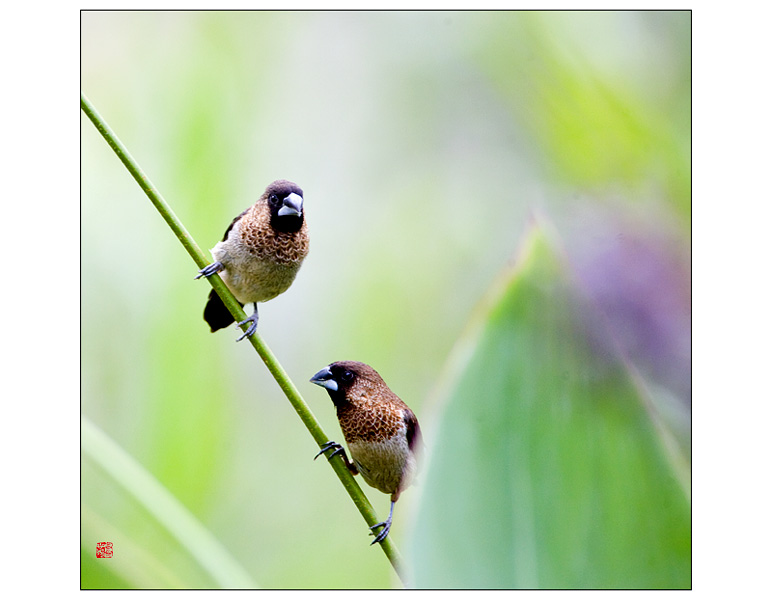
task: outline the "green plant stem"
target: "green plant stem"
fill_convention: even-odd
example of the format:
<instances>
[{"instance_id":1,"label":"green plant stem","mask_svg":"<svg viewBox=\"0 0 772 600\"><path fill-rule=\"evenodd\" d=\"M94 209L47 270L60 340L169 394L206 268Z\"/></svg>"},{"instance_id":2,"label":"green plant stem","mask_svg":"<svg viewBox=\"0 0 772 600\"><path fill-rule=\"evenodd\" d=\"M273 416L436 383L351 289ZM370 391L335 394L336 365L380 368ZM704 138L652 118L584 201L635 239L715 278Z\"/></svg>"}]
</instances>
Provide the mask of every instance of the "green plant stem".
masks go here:
<instances>
[{"instance_id":1,"label":"green plant stem","mask_svg":"<svg viewBox=\"0 0 772 600\"><path fill-rule=\"evenodd\" d=\"M125 147L82 92L81 94L81 108L137 182L170 227L200 269L210 263L187 231L170 207ZM272 352L256 332L249 340L310 433L320 448L331 439L326 435L294 384ZM340 456L328 461L357 508L370 527L380 522L372 506ZM238 323L247 317L241 306L218 275L213 275L207 278ZM398 575L402 580L401 557L389 536L380 545ZM241 326L245 330L248 324Z\"/></svg>"}]
</instances>

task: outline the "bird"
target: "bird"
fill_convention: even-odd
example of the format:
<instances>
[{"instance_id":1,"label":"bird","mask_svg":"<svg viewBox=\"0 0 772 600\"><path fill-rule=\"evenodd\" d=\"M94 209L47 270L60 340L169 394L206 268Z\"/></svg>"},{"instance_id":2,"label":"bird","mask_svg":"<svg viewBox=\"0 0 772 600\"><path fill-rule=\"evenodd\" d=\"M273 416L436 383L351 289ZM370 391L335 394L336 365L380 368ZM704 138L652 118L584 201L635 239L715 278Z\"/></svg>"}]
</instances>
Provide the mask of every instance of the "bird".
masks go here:
<instances>
[{"instance_id":1,"label":"bird","mask_svg":"<svg viewBox=\"0 0 772 600\"><path fill-rule=\"evenodd\" d=\"M390 496L391 501L388 519L370 527L374 539L370 545L383 541L389 533L392 523L395 505L402 491L410 485L417 471L418 456L423 447L421 431L416 415L387 385L377 371L365 363L353 361L338 361L330 364L316 373L309 381L326 389L336 409L340 427L351 454L352 462L341 445L333 441L326 442L314 459L328 451L333 450L327 457L330 461L334 455L341 455L347 467L353 475L360 473L367 484Z\"/></svg>"},{"instance_id":2,"label":"bird","mask_svg":"<svg viewBox=\"0 0 772 600\"><path fill-rule=\"evenodd\" d=\"M223 239L210 250L215 261L201 269L195 279L220 273L224 282L242 306L248 303L254 303L254 313L237 325L249 323L249 327L236 341L255 334L258 320L258 303L270 300L286 291L293 282L299 269L309 250L309 238L303 206L304 201L302 189L292 182L285 180L276 180L269 185L254 205L235 217L226 230ZM204 319L213 332L228 326L235 320L217 293L212 289L203 313Z\"/></svg>"}]
</instances>

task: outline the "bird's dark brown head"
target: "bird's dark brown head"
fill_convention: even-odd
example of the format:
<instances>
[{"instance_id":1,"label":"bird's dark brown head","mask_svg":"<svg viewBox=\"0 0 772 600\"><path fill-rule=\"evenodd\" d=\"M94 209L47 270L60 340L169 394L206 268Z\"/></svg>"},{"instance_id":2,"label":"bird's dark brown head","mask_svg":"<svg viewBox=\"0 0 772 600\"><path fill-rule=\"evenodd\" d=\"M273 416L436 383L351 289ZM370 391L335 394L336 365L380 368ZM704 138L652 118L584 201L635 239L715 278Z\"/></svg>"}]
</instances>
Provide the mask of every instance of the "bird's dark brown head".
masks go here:
<instances>
[{"instance_id":1,"label":"bird's dark brown head","mask_svg":"<svg viewBox=\"0 0 772 600\"><path fill-rule=\"evenodd\" d=\"M374 393L380 392L384 389L389 390L376 370L364 363L353 361L340 361L331 364L314 375L309 381L326 388L332 400L336 405L353 400L360 396L369 396Z\"/></svg>"},{"instance_id":2,"label":"bird's dark brown head","mask_svg":"<svg viewBox=\"0 0 772 600\"><path fill-rule=\"evenodd\" d=\"M267 203L270 213L270 223L274 229L281 232L292 233L300 230L304 222L303 205L303 190L293 183L285 180L276 180L268 186L262 197Z\"/></svg>"}]
</instances>

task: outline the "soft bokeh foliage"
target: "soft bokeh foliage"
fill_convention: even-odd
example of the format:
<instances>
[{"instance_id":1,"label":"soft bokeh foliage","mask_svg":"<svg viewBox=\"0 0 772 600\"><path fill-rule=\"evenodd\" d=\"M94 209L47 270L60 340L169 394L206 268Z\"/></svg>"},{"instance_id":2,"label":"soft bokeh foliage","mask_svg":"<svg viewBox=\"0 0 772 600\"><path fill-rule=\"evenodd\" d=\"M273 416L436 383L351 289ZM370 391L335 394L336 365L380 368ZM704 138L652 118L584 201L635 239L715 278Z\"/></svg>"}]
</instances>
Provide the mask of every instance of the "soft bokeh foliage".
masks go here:
<instances>
[{"instance_id":1,"label":"soft bokeh foliage","mask_svg":"<svg viewBox=\"0 0 772 600\"><path fill-rule=\"evenodd\" d=\"M690 445L690 14L681 12L498 13L494 12L83 12L82 17L82 89L142 166L202 248L214 246L229 222L275 178L293 179L304 189L311 236L311 252L291 290L261 308L260 331L333 439L341 437L328 397L306 381L315 371L333 360L356 359L371 363L420 417L430 457L422 482L401 497L392 534L397 544L412 549L433 501L435 452L443 447L443 411L452 392L444 365L478 303L521 244L533 212L552 224L571 284L590 306L581 337L592 351L632 367L687 458ZM208 285L194 280L195 266L86 117L82 118L82 413L160 482L210 531L261 587L389 587L397 583L380 549L369 547L366 526L327 466L310 460L317 448L250 347L235 344L235 329L211 335L201 317ZM138 502L84 454L82 473L82 587L215 587L192 556ZM443 508L456 511L486 490L466 462L453 474L470 496L445 494ZM579 586L567 570L559 579L527 578L492 580L487 584L538 585L551 580ZM114 541L115 559L94 559L96 541ZM609 365L592 361L581 376L598 379ZM366 487L375 507L385 515L389 499ZM518 553L500 559L521 567L536 556ZM551 341L570 320L558 316L549 322ZM566 349L545 347L539 355L554 361ZM587 559L577 544L565 563ZM497 448L476 448L494 462ZM673 526L674 540L684 538L681 522ZM527 518L514 507L510 519Z\"/></svg>"},{"instance_id":2,"label":"soft bokeh foliage","mask_svg":"<svg viewBox=\"0 0 772 600\"><path fill-rule=\"evenodd\" d=\"M450 391L436 429L437 437L411 542L416 585L431 588L690 588L691 584L691 538L688 461L675 445L673 432L657 409L634 367L603 347L588 341L587 326L596 325L593 337L613 337L612 332L590 316L595 310L572 285L571 277L543 231L537 227L530 233L515 265L503 274L458 344L459 349L446 374Z\"/></svg>"}]
</instances>

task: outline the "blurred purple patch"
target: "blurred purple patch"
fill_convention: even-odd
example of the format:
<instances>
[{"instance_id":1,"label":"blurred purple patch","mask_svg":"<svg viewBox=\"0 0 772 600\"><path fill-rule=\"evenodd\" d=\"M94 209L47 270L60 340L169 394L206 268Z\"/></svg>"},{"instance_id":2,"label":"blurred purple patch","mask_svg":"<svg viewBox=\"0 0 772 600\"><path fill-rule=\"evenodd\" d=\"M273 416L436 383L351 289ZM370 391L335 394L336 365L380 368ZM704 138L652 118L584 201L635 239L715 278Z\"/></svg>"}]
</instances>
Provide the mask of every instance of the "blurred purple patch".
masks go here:
<instances>
[{"instance_id":1,"label":"blurred purple patch","mask_svg":"<svg viewBox=\"0 0 772 600\"><path fill-rule=\"evenodd\" d=\"M568 254L584 289L606 322L606 327L590 327L591 341L602 351L615 353L612 345L619 349L654 388L665 388L683 406L691 408L691 291L689 246L677 238L677 232L648 217L645 223L595 215L592 219L581 219L582 227L571 232Z\"/></svg>"}]
</instances>

